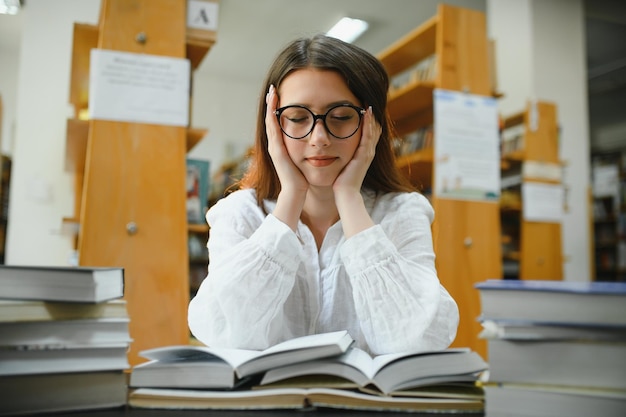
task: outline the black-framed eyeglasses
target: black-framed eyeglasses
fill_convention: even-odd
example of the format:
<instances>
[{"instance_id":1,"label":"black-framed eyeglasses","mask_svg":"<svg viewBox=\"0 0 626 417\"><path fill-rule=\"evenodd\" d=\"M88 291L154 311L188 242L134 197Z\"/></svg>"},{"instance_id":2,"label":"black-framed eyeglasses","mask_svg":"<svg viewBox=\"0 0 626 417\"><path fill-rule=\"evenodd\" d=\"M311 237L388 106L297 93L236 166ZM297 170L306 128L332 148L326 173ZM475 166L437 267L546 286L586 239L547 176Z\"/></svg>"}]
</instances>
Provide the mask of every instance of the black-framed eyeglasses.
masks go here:
<instances>
[{"instance_id":1,"label":"black-framed eyeglasses","mask_svg":"<svg viewBox=\"0 0 626 417\"><path fill-rule=\"evenodd\" d=\"M360 126L365 109L347 103L343 103L332 107L324 114L318 115L314 114L309 108L299 105L291 105L280 108L275 111L280 127L284 134L293 139L302 139L312 132L318 119L322 120L327 132L334 137L340 139L347 139L356 133Z\"/></svg>"}]
</instances>

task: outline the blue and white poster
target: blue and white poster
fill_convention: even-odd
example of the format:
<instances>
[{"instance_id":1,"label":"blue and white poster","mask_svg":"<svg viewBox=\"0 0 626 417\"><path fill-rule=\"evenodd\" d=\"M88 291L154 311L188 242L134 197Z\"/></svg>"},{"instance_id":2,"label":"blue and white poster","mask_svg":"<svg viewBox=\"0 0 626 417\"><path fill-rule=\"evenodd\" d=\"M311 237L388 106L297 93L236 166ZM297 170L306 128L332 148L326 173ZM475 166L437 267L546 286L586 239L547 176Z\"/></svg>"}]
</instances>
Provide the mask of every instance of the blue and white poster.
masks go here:
<instances>
[{"instance_id":1,"label":"blue and white poster","mask_svg":"<svg viewBox=\"0 0 626 417\"><path fill-rule=\"evenodd\" d=\"M498 203L500 194L500 157L497 103L493 97L482 96L447 90L434 89L434 128L435 132L434 155L435 165L433 194L439 198L492 201Z\"/></svg>"}]
</instances>

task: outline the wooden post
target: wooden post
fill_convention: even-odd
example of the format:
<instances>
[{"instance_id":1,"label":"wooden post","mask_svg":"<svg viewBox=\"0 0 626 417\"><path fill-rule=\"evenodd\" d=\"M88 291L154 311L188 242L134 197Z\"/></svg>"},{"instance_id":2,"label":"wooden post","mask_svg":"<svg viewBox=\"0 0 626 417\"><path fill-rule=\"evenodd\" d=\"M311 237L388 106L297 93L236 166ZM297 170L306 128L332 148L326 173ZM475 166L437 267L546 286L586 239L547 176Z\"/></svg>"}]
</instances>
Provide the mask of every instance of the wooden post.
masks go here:
<instances>
[{"instance_id":1,"label":"wooden post","mask_svg":"<svg viewBox=\"0 0 626 417\"><path fill-rule=\"evenodd\" d=\"M522 211L520 249L522 256L520 263L520 279L530 279L561 280L563 276L563 264L561 230L561 223L536 222L524 220ZM524 162L534 162L559 165L559 139L557 116L557 106L553 103L540 101L527 104L524 140ZM540 179L528 182L560 184L560 181L549 181Z\"/></svg>"},{"instance_id":2,"label":"wooden post","mask_svg":"<svg viewBox=\"0 0 626 417\"><path fill-rule=\"evenodd\" d=\"M486 358L486 342L478 337L482 327L477 320L481 310L478 291L473 287L477 282L500 277L502 268L501 261L500 223L499 203L495 202L484 202L443 199L433 195L433 205L436 215L433 232L435 242L436 264L440 280L458 303L460 312L460 322L454 346L469 346ZM444 5L440 5L436 39L438 55L437 79L436 84L439 88L487 96L492 95L489 76L488 44L485 15L481 12Z\"/></svg>"},{"instance_id":3,"label":"wooden post","mask_svg":"<svg viewBox=\"0 0 626 417\"><path fill-rule=\"evenodd\" d=\"M125 268L125 292L130 318L130 334L133 339L129 354L129 362L134 365L144 360L137 355L140 350L171 344L187 344L189 339L186 315L189 296L185 184L186 128L171 126L97 120L90 120L86 154L84 180L80 210L79 259L80 265L120 266ZM186 3L179 0L102 0L97 48L119 51L185 58ZM137 41L140 34L145 35L145 42Z\"/></svg>"}]
</instances>

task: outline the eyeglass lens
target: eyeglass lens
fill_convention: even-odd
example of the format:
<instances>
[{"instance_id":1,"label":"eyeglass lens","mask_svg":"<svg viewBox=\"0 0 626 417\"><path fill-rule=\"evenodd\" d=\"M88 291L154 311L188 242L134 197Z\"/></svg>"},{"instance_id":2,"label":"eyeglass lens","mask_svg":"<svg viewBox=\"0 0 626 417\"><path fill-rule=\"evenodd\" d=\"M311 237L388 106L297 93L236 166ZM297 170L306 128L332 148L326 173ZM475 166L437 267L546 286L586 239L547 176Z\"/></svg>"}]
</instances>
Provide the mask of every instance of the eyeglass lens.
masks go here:
<instances>
[{"instance_id":1,"label":"eyeglass lens","mask_svg":"<svg viewBox=\"0 0 626 417\"><path fill-rule=\"evenodd\" d=\"M359 112L356 108L349 106L337 106L329 110L325 115L321 117L328 132L333 136L337 138L347 138L351 136L358 130L361 118ZM280 114L279 121L281 127L285 134L295 139L300 139L305 137L313 130L316 119L315 115L307 108L299 106L291 106L283 109Z\"/></svg>"}]
</instances>

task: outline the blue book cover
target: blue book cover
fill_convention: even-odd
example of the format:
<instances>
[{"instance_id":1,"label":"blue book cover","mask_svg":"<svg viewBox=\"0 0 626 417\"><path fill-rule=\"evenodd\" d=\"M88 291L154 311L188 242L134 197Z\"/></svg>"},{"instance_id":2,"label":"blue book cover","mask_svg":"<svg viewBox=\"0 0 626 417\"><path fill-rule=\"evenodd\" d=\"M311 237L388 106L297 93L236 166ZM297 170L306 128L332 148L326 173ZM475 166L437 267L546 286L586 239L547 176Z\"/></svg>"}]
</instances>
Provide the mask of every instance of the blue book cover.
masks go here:
<instances>
[{"instance_id":1,"label":"blue book cover","mask_svg":"<svg viewBox=\"0 0 626 417\"><path fill-rule=\"evenodd\" d=\"M474 287L480 290L507 290L552 292L567 293L590 294L609 294L626 295L626 282L606 282L594 281L588 282L549 280L512 280L493 279L478 283Z\"/></svg>"},{"instance_id":2,"label":"blue book cover","mask_svg":"<svg viewBox=\"0 0 626 417\"><path fill-rule=\"evenodd\" d=\"M205 214L208 208L208 200L210 184L209 179L209 172L210 164L208 160L193 159L189 158L187 160L186 190L187 192L186 197L187 201L186 205L188 222L199 224L205 223Z\"/></svg>"}]
</instances>

